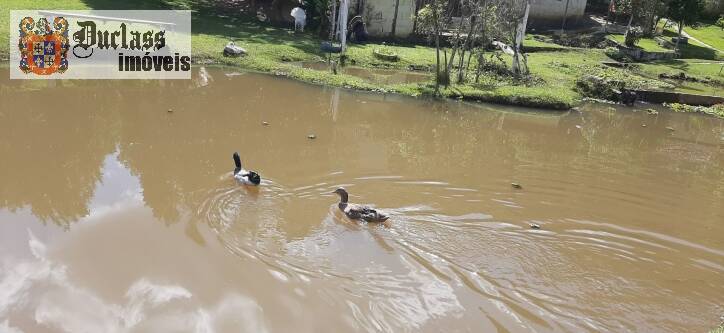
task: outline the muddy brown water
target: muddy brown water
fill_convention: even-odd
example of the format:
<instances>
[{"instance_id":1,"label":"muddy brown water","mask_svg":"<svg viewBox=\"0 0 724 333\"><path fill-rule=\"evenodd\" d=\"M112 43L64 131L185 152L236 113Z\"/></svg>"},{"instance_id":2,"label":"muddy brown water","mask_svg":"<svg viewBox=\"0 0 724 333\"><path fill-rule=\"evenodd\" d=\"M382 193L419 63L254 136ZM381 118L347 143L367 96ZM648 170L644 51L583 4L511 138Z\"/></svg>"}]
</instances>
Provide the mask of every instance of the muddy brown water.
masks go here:
<instances>
[{"instance_id":1,"label":"muddy brown water","mask_svg":"<svg viewBox=\"0 0 724 333\"><path fill-rule=\"evenodd\" d=\"M593 104L565 113L368 94L308 85L268 76L208 68L206 78L195 74L193 81L9 81L6 68L0 76L0 332L549 332L704 332L718 324L724 303L724 120L662 111L657 115ZM353 202L372 203L393 215L388 226L356 223L337 213L332 189L345 185ZM260 172L265 181L259 189L240 187L231 178L233 151L239 151L246 166Z\"/></svg>"}]
</instances>

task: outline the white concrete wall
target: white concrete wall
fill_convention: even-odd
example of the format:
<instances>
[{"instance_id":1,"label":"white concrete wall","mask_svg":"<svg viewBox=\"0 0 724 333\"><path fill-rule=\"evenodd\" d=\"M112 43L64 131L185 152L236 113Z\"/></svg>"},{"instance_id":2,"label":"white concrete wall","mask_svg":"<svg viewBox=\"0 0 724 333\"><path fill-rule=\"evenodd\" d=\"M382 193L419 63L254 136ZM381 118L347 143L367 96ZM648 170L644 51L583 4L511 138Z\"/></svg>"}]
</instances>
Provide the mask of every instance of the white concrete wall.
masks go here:
<instances>
[{"instance_id":1,"label":"white concrete wall","mask_svg":"<svg viewBox=\"0 0 724 333\"><path fill-rule=\"evenodd\" d=\"M532 26L546 24L553 25L561 23L565 11L566 3L568 1L567 20L568 24L572 24L584 15L587 0L535 0L531 0L531 6L529 22ZM363 1L363 11L362 15L365 21L367 29L371 36L382 37L388 37L391 31L395 5L395 0L352 0L350 3L350 9L356 8L358 1ZM413 31L413 19L415 4L415 0L399 0L397 24L396 29L396 36L403 38L409 36Z\"/></svg>"},{"instance_id":2,"label":"white concrete wall","mask_svg":"<svg viewBox=\"0 0 724 333\"><path fill-rule=\"evenodd\" d=\"M392 24L395 11L395 0L363 0L364 2L362 17L364 18L368 32L371 36L384 37L388 37L392 29ZM396 31L395 35L402 38L406 37L413 32L413 24L412 15L414 14L415 4L415 0L399 0L398 12L396 26ZM353 3L356 4L355 0Z\"/></svg>"},{"instance_id":3,"label":"white concrete wall","mask_svg":"<svg viewBox=\"0 0 724 333\"><path fill-rule=\"evenodd\" d=\"M553 23L556 21L561 22L565 12L566 2L569 1L567 15L568 19L573 20L580 18L584 15L587 0L531 0L530 19L531 21L544 23L545 22Z\"/></svg>"}]
</instances>

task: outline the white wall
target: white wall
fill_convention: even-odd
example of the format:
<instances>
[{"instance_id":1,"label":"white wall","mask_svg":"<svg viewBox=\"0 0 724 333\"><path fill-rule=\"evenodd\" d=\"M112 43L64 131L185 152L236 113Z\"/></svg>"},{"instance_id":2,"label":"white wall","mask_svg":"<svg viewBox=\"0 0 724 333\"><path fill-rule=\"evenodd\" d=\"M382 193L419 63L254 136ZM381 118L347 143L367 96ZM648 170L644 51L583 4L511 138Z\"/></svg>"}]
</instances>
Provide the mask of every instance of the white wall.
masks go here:
<instances>
[{"instance_id":1,"label":"white wall","mask_svg":"<svg viewBox=\"0 0 724 333\"><path fill-rule=\"evenodd\" d=\"M395 0L364 0L365 5L362 15L365 21L367 29L371 36L386 37L390 34L395 11ZM398 12L396 26L396 37L406 37L413 32L413 24L412 15L414 14L415 4L415 0L399 0Z\"/></svg>"},{"instance_id":2,"label":"white wall","mask_svg":"<svg viewBox=\"0 0 724 333\"><path fill-rule=\"evenodd\" d=\"M568 1L567 22L572 24L578 19L583 17L587 0L531 0L530 21L531 25L542 24L560 24L565 11L566 1ZM350 3L350 8L356 8L358 1L364 1L363 17L370 35L380 37L388 37L391 31L395 5L395 0L352 0ZM413 31L413 17L415 6L415 0L399 0L398 14L396 32L396 36L403 38L409 36Z\"/></svg>"},{"instance_id":3,"label":"white wall","mask_svg":"<svg viewBox=\"0 0 724 333\"><path fill-rule=\"evenodd\" d=\"M583 16L586 6L587 0L531 0L530 20L533 21L542 22L549 21L547 22L561 21L565 12L566 2L569 1L568 6L567 17L574 20Z\"/></svg>"}]
</instances>

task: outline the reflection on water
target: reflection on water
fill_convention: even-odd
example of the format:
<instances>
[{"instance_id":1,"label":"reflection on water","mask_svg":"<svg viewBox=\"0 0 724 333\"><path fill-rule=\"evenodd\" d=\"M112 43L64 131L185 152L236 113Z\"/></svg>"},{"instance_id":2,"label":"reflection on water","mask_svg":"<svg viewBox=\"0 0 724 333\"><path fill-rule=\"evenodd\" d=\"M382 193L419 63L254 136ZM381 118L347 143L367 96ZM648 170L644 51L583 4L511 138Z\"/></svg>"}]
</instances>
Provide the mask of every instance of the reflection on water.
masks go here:
<instances>
[{"instance_id":1,"label":"reflection on water","mask_svg":"<svg viewBox=\"0 0 724 333\"><path fill-rule=\"evenodd\" d=\"M724 291L724 122L713 118L665 112L655 115L588 104L580 111L551 113L485 105L410 99L316 87L254 74L230 75L225 70L206 68L189 81L10 81L0 72L0 171L0 331L197 331L309 332L330 331L497 331L501 332L704 331L718 324ZM340 185L348 187L354 202L372 203L393 213L389 226L351 222L337 211L332 191ZM239 187L231 177L233 151L240 151L244 165L261 172L264 182L260 188ZM542 225L541 231L528 228L529 222ZM523 190L512 189L510 182L522 183Z\"/></svg>"},{"instance_id":2,"label":"reflection on water","mask_svg":"<svg viewBox=\"0 0 724 333\"><path fill-rule=\"evenodd\" d=\"M30 300L34 311L33 318L12 317L21 323L25 320L34 321L37 325L51 327L68 332L113 332L137 329L152 331L182 331L192 327L201 332L210 332L215 330L221 322L238 320L240 315L244 320L242 328L246 331L262 332L267 330L260 320L262 312L258 305L246 297L235 294L228 294L217 304L207 308L202 307L192 301L193 294L181 286L157 284L142 278L138 279L128 288L123 297L123 303L116 304L108 302L91 290L75 285L68 276L68 267L49 258L46 254L46 246L29 231L28 248L33 257L28 260L20 260L9 262L12 266L6 273L2 282L3 296L0 311L3 315L24 310L22 306ZM4 323L5 329L21 332L17 327L10 327L6 318ZM161 318L164 320L154 320L150 318Z\"/></svg>"}]
</instances>

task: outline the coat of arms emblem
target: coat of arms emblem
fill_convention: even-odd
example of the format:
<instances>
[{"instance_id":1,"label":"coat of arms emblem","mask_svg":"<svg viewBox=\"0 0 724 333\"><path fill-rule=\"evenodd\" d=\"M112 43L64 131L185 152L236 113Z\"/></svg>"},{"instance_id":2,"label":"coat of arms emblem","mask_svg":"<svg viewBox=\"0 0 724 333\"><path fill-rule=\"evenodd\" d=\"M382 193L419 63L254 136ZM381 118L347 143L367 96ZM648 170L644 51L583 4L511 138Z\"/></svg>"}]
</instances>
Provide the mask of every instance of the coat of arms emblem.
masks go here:
<instances>
[{"instance_id":1,"label":"coat of arms emblem","mask_svg":"<svg viewBox=\"0 0 724 333\"><path fill-rule=\"evenodd\" d=\"M65 72L68 67L67 52L69 48L68 31L68 23L66 19L62 17L57 17L53 20L52 29L50 24L47 19L41 18L36 22L30 17L26 17L21 20L19 27L20 32L18 45L20 52L20 62L19 67L25 74L32 73L39 75L49 75L56 72L61 73Z\"/></svg>"}]
</instances>

